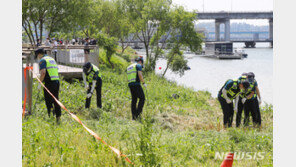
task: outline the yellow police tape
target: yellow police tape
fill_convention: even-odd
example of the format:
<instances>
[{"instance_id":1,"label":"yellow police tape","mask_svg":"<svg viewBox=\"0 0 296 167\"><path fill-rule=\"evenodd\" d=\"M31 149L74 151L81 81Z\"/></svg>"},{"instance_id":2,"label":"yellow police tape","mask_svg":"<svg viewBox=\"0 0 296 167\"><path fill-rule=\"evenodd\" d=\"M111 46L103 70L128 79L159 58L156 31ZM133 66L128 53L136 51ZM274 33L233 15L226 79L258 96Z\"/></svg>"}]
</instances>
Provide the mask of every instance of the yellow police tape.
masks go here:
<instances>
[{"instance_id":1,"label":"yellow police tape","mask_svg":"<svg viewBox=\"0 0 296 167\"><path fill-rule=\"evenodd\" d=\"M135 164L131 162L128 157L120 152L121 151L109 145L104 141L94 132L85 125L82 122L76 115L67 110L67 109L60 101L56 99L54 95L50 92L40 80L38 77L35 78L38 80L38 81L44 88L53 98L61 107L62 108L67 111L70 116L84 127L86 130L87 131L98 140L100 141L111 149L114 153L118 155L118 157L124 157L127 162L129 162L129 163L134 165ZM36 73L34 73L34 72L30 67L29 69L37 76Z\"/></svg>"}]
</instances>

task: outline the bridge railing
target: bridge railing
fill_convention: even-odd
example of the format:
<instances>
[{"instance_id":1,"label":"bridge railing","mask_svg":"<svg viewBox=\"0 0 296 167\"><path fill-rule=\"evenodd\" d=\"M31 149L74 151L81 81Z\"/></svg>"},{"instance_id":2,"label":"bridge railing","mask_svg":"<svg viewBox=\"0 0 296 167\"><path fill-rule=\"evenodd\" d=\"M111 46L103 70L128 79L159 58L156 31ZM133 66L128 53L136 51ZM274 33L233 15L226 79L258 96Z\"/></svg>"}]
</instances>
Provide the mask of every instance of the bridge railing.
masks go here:
<instances>
[{"instance_id":1,"label":"bridge railing","mask_svg":"<svg viewBox=\"0 0 296 167\"><path fill-rule=\"evenodd\" d=\"M270 42L273 40L271 39L267 39L269 38L264 39L260 39L248 38L230 38L230 41L246 41L247 43L247 41L262 42ZM216 41L215 38L206 38L203 40L208 41ZM224 39L219 40L222 41L224 41Z\"/></svg>"},{"instance_id":2,"label":"bridge railing","mask_svg":"<svg viewBox=\"0 0 296 167\"><path fill-rule=\"evenodd\" d=\"M90 62L96 65L99 65L99 47L95 45L83 46L85 45L60 45L55 47L43 46L38 47L31 45L23 45L23 54L27 52L32 52L38 48L44 48L48 55L56 60L57 64L70 66L75 67L82 67L82 65L86 62Z\"/></svg>"}]
</instances>

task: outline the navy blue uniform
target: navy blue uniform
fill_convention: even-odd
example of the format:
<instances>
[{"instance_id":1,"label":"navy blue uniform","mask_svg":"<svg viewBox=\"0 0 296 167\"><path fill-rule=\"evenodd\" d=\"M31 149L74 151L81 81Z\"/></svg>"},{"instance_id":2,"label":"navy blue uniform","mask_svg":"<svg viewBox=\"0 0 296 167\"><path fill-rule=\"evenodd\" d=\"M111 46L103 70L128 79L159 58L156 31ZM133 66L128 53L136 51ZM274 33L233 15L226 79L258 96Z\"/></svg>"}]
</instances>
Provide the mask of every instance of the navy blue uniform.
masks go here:
<instances>
[{"instance_id":1,"label":"navy blue uniform","mask_svg":"<svg viewBox=\"0 0 296 167\"><path fill-rule=\"evenodd\" d=\"M138 71L142 71L142 67L141 64L137 64L136 67L137 71L136 82L132 82L128 84L132 97L131 110L132 108L132 119L134 120L138 118L142 112L143 107L144 105L145 99L145 95L143 90L141 86L140 80L138 75ZM137 102L139 98L138 108L137 106Z\"/></svg>"},{"instance_id":2,"label":"navy blue uniform","mask_svg":"<svg viewBox=\"0 0 296 167\"><path fill-rule=\"evenodd\" d=\"M43 89L44 93L44 96L47 109L49 117L51 112L51 111L53 108L54 105L53 115L56 115L56 117L60 117L61 115L61 108L52 97L45 89ZM56 98L57 99L59 99L59 90L60 84L59 80L57 80L51 81L50 77L47 71L47 69L46 72L44 80L45 84L44 84L47 88ZM39 62L39 70L46 69L46 62L44 59L41 59ZM46 54L45 56L47 56Z\"/></svg>"}]
</instances>

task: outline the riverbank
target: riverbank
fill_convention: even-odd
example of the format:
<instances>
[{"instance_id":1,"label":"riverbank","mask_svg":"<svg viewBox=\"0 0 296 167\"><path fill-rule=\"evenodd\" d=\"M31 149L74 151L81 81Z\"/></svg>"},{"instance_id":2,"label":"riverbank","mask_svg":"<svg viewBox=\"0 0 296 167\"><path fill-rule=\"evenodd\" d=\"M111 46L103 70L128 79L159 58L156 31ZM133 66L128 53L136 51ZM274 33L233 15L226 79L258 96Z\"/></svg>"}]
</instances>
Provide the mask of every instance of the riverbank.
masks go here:
<instances>
[{"instance_id":1,"label":"riverbank","mask_svg":"<svg viewBox=\"0 0 296 167\"><path fill-rule=\"evenodd\" d=\"M264 159L243 159L234 161L234 166L264 166L272 165L273 141L272 135L273 129L273 111L272 106L266 106L262 108L262 129L248 128L231 128L226 130L222 128L222 111L217 100L211 97L210 93L206 91L195 91L191 88L180 86L153 73L143 74L148 87L144 90L146 98L142 116L146 120L141 123L131 120L130 102L131 97L127 84L125 70L111 70L107 64L101 66L103 84L102 91L102 109L96 109L96 98L92 99L90 110L84 110L84 105L86 94L81 81L75 80L71 83L61 80L60 95L60 101L67 107L69 111L75 113L88 127L94 131L110 145L121 150L137 166L219 166L223 160L214 158L217 152L264 152ZM62 123L56 126L54 118L48 118L43 96L43 92L37 89L37 82L35 81L33 87L33 115L23 120L22 158L23 166L128 166L126 161L119 158L104 145L98 142L65 112L62 112ZM110 59L114 62L125 62L124 58L117 58L118 55ZM174 94L178 94L179 98L174 98ZM129 65L126 61L123 66Z\"/></svg>"}]
</instances>

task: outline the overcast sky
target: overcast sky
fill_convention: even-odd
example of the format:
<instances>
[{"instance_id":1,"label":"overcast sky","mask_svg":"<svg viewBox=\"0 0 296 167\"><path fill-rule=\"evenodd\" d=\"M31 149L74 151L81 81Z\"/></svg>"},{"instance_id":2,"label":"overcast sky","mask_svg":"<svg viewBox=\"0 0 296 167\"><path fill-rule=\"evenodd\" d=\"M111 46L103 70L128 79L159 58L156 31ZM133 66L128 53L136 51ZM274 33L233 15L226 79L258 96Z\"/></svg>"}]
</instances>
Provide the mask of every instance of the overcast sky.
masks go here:
<instances>
[{"instance_id":1,"label":"overcast sky","mask_svg":"<svg viewBox=\"0 0 296 167\"><path fill-rule=\"evenodd\" d=\"M182 5L183 6L188 10L197 10L202 12L203 11L272 11L273 9L273 0L172 0L174 4ZM238 21L234 20L230 22L246 22L251 24L264 25L268 25L268 21L266 20L242 20Z\"/></svg>"}]
</instances>

